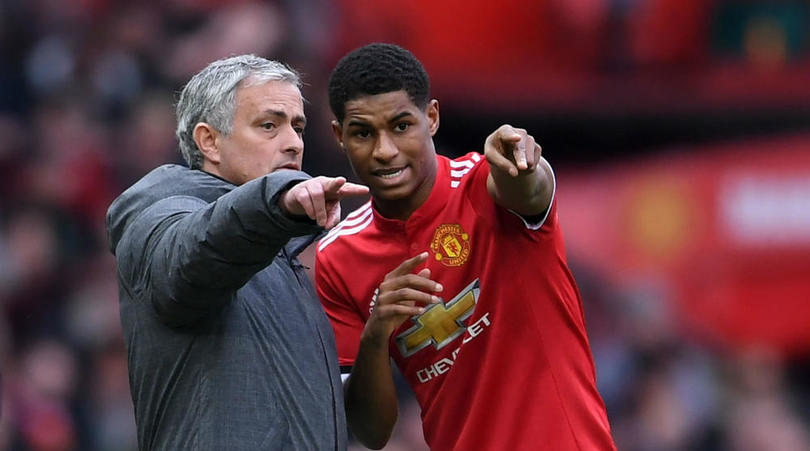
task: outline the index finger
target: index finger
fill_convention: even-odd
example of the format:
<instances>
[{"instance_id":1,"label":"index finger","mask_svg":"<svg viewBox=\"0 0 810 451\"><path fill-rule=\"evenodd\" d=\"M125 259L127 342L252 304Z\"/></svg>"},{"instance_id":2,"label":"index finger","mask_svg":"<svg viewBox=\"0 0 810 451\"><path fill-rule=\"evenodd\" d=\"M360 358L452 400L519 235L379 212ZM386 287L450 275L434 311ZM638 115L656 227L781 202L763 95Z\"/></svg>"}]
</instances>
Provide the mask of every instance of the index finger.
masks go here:
<instances>
[{"instance_id":1,"label":"index finger","mask_svg":"<svg viewBox=\"0 0 810 451\"><path fill-rule=\"evenodd\" d=\"M519 170L525 170L528 168L528 164L526 154L526 141L522 136L513 147L513 154L516 165Z\"/></svg>"},{"instance_id":2,"label":"index finger","mask_svg":"<svg viewBox=\"0 0 810 451\"><path fill-rule=\"evenodd\" d=\"M341 176L332 178L326 177L317 177L323 180L322 184L324 192L327 194L334 194L338 193L341 188L346 184L346 178Z\"/></svg>"},{"instance_id":3,"label":"index finger","mask_svg":"<svg viewBox=\"0 0 810 451\"><path fill-rule=\"evenodd\" d=\"M337 193L339 197L365 195L369 193L369 188L366 186L349 182L347 182L341 186Z\"/></svg>"},{"instance_id":4,"label":"index finger","mask_svg":"<svg viewBox=\"0 0 810 451\"><path fill-rule=\"evenodd\" d=\"M415 268L426 261L428 256L428 252L426 251L418 255L408 259L404 261L396 268L385 276L385 280L402 275L408 274L412 272Z\"/></svg>"}]
</instances>

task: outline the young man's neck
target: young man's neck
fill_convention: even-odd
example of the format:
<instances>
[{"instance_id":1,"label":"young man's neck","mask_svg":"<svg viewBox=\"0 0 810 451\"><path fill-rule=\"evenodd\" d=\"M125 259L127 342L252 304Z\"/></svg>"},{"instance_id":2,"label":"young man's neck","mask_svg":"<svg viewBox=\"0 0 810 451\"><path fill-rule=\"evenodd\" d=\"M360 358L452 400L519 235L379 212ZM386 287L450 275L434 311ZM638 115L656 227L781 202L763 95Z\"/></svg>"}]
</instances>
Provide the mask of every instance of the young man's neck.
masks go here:
<instances>
[{"instance_id":1,"label":"young man's neck","mask_svg":"<svg viewBox=\"0 0 810 451\"><path fill-rule=\"evenodd\" d=\"M425 203L431 193L436 180L436 173L434 172L433 176L424 181L425 185L411 196L403 199L393 200L379 200L375 198L373 200L375 208L379 214L388 219L393 219L405 221L419 208Z\"/></svg>"},{"instance_id":2,"label":"young man's neck","mask_svg":"<svg viewBox=\"0 0 810 451\"><path fill-rule=\"evenodd\" d=\"M386 201L381 202L375 199L374 202L374 207L380 215L388 219L406 221L411 215L421 205L413 205L407 204L408 200Z\"/></svg>"}]
</instances>

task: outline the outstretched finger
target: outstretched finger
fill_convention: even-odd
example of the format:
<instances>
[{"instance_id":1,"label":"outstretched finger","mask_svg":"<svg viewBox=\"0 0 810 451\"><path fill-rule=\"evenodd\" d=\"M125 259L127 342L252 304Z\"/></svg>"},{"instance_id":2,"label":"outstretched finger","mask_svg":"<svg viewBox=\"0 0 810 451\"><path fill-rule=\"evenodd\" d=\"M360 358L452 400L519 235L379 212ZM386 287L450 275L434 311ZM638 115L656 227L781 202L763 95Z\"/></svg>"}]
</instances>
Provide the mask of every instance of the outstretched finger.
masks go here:
<instances>
[{"instance_id":1,"label":"outstretched finger","mask_svg":"<svg viewBox=\"0 0 810 451\"><path fill-rule=\"evenodd\" d=\"M415 268L426 261L429 253L425 251L415 256L404 261L396 268L385 276L385 280L388 280L394 277L411 273Z\"/></svg>"},{"instance_id":2,"label":"outstretched finger","mask_svg":"<svg viewBox=\"0 0 810 451\"><path fill-rule=\"evenodd\" d=\"M406 288L412 288L427 293L443 291L443 286L439 283L429 278L430 270L426 268L420 271L416 274L409 273L390 278L383 281L380 286L380 291L392 292Z\"/></svg>"},{"instance_id":3,"label":"outstretched finger","mask_svg":"<svg viewBox=\"0 0 810 451\"><path fill-rule=\"evenodd\" d=\"M526 169L530 170L534 169L537 163L536 152L536 143L533 136L527 134L525 140L524 153L526 161Z\"/></svg>"},{"instance_id":4,"label":"outstretched finger","mask_svg":"<svg viewBox=\"0 0 810 451\"><path fill-rule=\"evenodd\" d=\"M512 145L513 157L517 167L520 170L526 170L528 166L526 151L526 140L522 138Z\"/></svg>"},{"instance_id":5,"label":"outstretched finger","mask_svg":"<svg viewBox=\"0 0 810 451\"><path fill-rule=\"evenodd\" d=\"M382 292L378 297L378 305L382 305L398 303L416 303L424 305L439 303L440 301L439 297L414 288L401 288L394 291Z\"/></svg>"},{"instance_id":6,"label":"outstretched finger","mask_svg":"<svg viewBox=\"0 0 810 451\"><path fill-rule=\"evenodd\" d=\"M366 186L348 182L341 186L337 193L338 197L354 196L365 195L369 193L369 188Z\"/></svg>"},{"instance_id":7,"label":"outstretched finger","mask_svg":"<svg viewBox=\"0 0 810 451\"><path fill-rule=\"evenodd\" d=\"M323 191L330 197L335 197L339 191L346 183L346 179L343 176L339 177L332 178L326 177L319 177L317 178L323 180L321 183L323 187Z\"/></svg>"}]
</instances>

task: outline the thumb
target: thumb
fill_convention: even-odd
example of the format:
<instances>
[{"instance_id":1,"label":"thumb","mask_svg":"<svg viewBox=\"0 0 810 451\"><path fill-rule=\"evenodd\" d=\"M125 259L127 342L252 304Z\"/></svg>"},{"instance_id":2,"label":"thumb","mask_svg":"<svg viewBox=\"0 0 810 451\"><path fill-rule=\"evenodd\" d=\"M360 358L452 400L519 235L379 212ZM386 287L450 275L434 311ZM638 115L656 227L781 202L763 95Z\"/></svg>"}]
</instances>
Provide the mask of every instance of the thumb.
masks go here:
<instances>
[{"instance_id":1,"label":"thumb","mask_svg":"<svg viewBox=\"0 0 810 451\"><path fill-rule=\"evenodd\" d=\"M513 131L505 132L500 135L499 138L501 149L506 152L515 150L519 146L521 139L521 135Z\"/></svg>"}]
</instances>

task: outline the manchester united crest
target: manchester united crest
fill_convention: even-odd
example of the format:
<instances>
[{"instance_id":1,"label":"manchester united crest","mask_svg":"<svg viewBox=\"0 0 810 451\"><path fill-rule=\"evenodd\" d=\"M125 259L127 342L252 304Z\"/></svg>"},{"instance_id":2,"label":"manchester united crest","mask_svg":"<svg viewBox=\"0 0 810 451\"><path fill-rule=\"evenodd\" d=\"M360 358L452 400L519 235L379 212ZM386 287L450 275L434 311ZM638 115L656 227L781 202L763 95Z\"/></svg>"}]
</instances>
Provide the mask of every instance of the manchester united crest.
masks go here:
<instances>
[{"instance_id":1,"label":"manchester united crest","mask_svg":"<svg viewBox=\"0 0 810 451\"><path fill-rule=\"evenodd\" d=\"M434 254L436 260L440 262L445 266L454 267L463 265L469 258L471 247L468 234L462 228L459 224L442 224L436 230L430 247Z\"/></svg>"}]
</instances>

